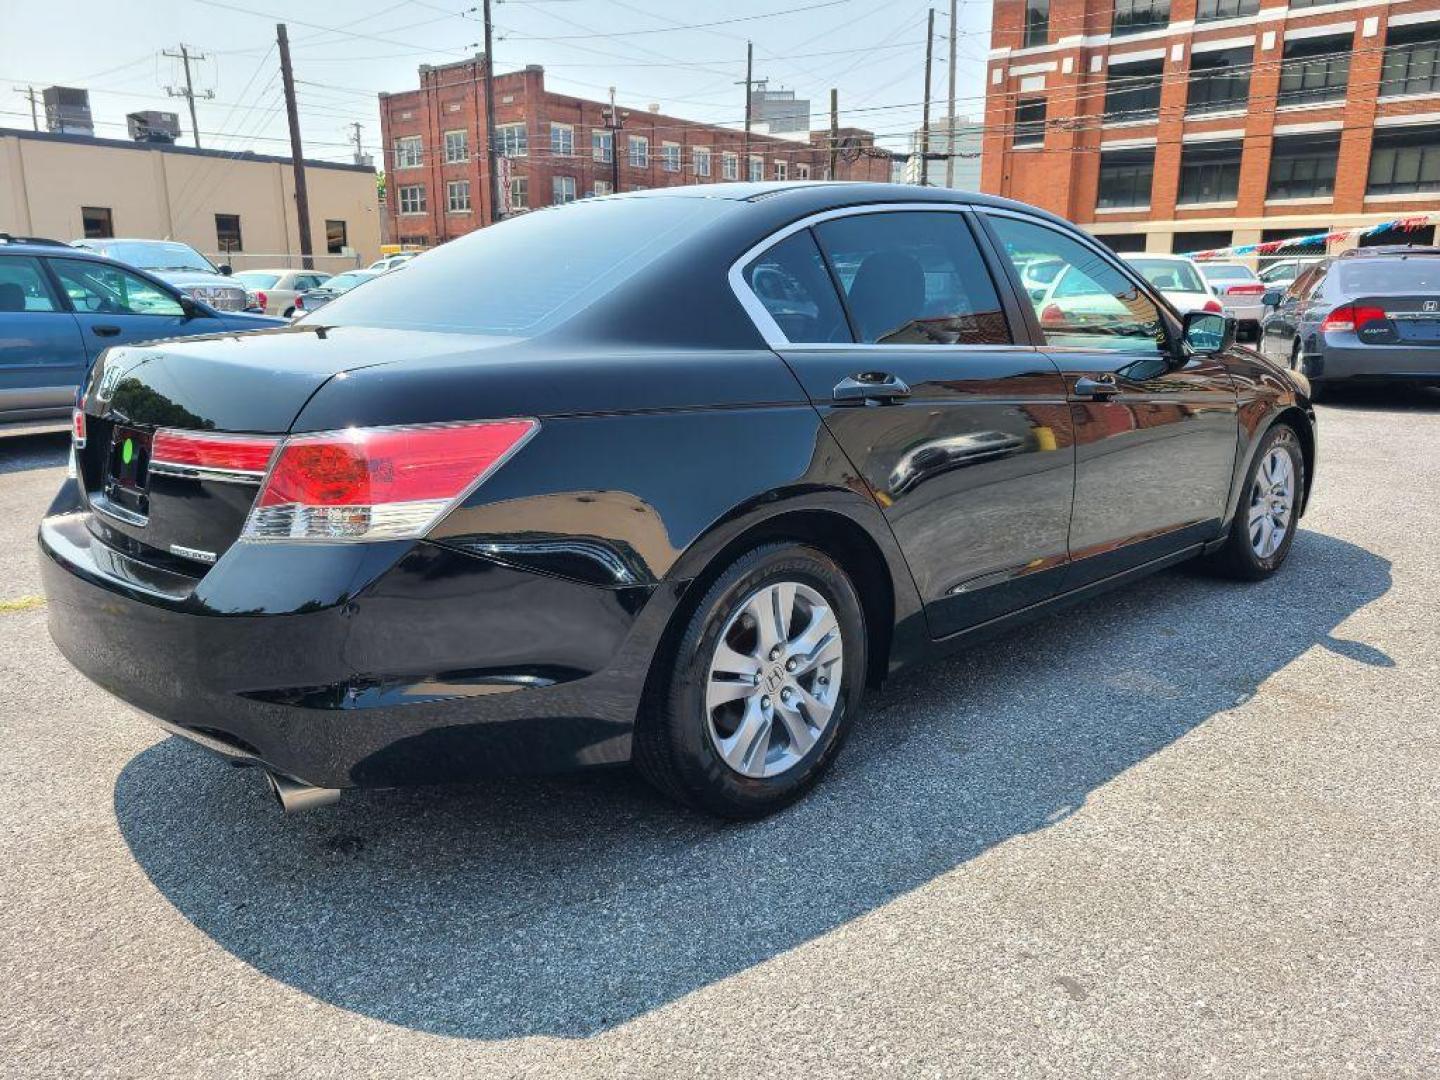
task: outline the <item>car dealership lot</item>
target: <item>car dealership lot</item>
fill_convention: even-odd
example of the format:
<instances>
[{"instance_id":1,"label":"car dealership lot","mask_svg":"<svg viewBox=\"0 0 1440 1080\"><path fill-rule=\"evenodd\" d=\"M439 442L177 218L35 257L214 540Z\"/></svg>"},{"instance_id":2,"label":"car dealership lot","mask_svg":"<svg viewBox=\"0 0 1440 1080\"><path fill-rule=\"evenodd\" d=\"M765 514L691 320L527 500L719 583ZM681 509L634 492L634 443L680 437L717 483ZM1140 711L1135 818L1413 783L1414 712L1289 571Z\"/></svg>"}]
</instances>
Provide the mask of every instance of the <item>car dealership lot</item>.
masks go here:
<instances>
[{"instance_id":1,"label":"car dealership lot","mask_svg":"<svg viewBox=\"0 0 1440 1080\"><path fill-rule=\"evenodd\" d=\"M0 1076L564 1075L1417 1076L1440 1072L1440 640L1440 393L1346 396L1320 410L1321 463L1316 498L1285 569L1256 587L1167 573L896 681L878 697L827 781L793 809L760 824L727 825L676 809L627 774L499 782L479 788L359 794L303 817L281 818L255 772L236 770L161 732L70 670L46 638L31 533L63 473L63 438L0 442Z\"/></svg>"}]
</instances>

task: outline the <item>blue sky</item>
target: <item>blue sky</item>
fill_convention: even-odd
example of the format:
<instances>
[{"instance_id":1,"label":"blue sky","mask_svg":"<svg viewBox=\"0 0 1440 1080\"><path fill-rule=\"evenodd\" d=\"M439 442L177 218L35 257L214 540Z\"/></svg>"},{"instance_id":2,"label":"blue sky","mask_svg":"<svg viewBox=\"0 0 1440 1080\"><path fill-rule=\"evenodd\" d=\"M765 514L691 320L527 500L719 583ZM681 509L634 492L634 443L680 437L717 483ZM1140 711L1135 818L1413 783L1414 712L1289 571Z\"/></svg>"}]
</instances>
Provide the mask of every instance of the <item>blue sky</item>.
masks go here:
<instances>
[{"instance_id":1,"label":"blue sky","mask_svg":"<svg viewBox=\"0 0 1440 1080\"><path fill-rule=\"evenodd\" d=\"M307 157L346 160L350 123L360 121L367 149L374 152L379 133L376 92L412 88L418 64L456 61L482 48L478 4L465 0L361 0L299 5L275 0L0 0L0 127L29 127L29 105L12 85L75 85L89 88L99 135L123 138L125 113L150 107L178 112L190 140L183 99L167 98L164 87L182 83L178 61L160 55L183 42L209 56L196 66L196 89L213 90L215 99L199 102L201 135L206 147L288 154L274 30L277 20L289 23ZM826 127L829 89L839 88L842 123L877 131L883 144L899 150L920 121L926 0L735 0L729 3L667 3L662 0L506 0L494 4L496 69L503 71L541 63L552 90L601 99L613 83L620 104L635 110L656 102L667 113L709 122L738 123L743 118L745 42L755 42L755 75L812 100L813 127ZM979 115L990 14L989 0L963 0L959 5L957 113ZM944 116L949 0L937 0L933 116Z\"/></svg>"}]
</instances>

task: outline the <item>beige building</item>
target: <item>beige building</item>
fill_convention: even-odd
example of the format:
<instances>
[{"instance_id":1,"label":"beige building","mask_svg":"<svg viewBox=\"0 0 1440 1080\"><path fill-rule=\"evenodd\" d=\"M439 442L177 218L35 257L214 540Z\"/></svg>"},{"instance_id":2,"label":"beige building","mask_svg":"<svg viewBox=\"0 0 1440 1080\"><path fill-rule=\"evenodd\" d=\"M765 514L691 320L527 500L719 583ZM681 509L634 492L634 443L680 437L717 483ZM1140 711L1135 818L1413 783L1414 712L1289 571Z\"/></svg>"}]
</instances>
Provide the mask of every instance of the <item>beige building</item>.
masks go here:
<instances>
[{"instance_id":1,"label":"beige building","mask_svg":"<svg viewBox=\"0 0 1440 1080\"><path fill-rule=\"evenodd\" d=\"M161 143L136 142L0 128L0 232L65 240L105 236L179 240L218 261L228 261L238 269L268 265L300 265L293 173L289 158L196 149ZM380 219L374 170L366 166L310 161L306 172L315 267L333 272L371 262L380 255Z\"/></svg>"}]
</instances>

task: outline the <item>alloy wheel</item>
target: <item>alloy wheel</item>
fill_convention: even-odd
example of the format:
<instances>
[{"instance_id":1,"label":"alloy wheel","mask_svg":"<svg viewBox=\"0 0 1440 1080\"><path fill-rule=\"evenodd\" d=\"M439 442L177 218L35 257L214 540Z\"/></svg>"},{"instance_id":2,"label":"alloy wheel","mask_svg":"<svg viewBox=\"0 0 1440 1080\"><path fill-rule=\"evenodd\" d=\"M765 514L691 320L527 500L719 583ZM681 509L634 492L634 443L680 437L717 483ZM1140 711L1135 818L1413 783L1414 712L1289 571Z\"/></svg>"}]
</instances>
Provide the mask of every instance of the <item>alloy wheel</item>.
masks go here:
<instances>
[{"instance_id":1,"label":"alloy wheel","mask_svg":"<svg viewBox=\"0 0 1440 1080\"><path fill-rule=\"evenodd\" d=\"M840 624L830 606L817 590L800 582L782 581L763 586L746 599L728 621L715 646L708 673L705 699L706 721L713 746L730 768L746 777L761 778L779 775L796 765L816 743L832 719L841 689L844 650Z\"/></svg>"},{"instance_id":2,"label":"alloy wheel","mask_svg":"<svg viewBox=\"0 0 1440 1080\"><path fill-rule=\"evenodd\" d=\"M1274 555L1282 545L1291 527L1295 500L1295 468L1289 453L1283 447L1275 446L1268 451L1255 475L1251 488L1248 523L1251 546L1255 554L1261 558L1268 558Z\"/></svg>"}]
</instances>

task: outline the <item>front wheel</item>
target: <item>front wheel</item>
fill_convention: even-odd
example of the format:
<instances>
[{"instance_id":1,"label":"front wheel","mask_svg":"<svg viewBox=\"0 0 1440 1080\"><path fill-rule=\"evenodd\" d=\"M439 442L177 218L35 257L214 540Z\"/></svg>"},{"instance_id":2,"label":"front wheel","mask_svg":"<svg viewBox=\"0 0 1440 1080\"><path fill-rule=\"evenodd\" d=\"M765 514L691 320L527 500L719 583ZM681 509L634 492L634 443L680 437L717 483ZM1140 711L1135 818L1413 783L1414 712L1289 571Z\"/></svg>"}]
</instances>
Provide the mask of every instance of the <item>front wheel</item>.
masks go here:
<instances>
[{"instance_id":1,"label":"front wheel","mask_svg":"<svg viewBox=\"0 0 1440 1080\"><path fill-rule=\"evenodd\" d=\"M635 758L639 770L661 790L686 803L725 817L750 818L773 812L794 800L817 780L834 756L860 708L866 669L866 629L859 594L842 568L824 552L796 543L775 543L756 548L730 565L707 591L685 627L663 693L653 702L637 728Z\"/></svg>"},{"instance_id":2,"label":"front wheel","mask_svg":"<svg viewBox=\"0 0 1440 1080\"><path fill-rule=\"evenodd\" d=\"M1225 545L1206 560L1207 567L1222 575L1243 580L1261 580L1278 570L1293 543L1304 486L1304 458L1295 429L1285 424L1277 424L1266 433L1248 471Z\"/></svg>"}]
</instances>

